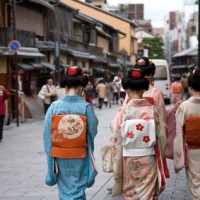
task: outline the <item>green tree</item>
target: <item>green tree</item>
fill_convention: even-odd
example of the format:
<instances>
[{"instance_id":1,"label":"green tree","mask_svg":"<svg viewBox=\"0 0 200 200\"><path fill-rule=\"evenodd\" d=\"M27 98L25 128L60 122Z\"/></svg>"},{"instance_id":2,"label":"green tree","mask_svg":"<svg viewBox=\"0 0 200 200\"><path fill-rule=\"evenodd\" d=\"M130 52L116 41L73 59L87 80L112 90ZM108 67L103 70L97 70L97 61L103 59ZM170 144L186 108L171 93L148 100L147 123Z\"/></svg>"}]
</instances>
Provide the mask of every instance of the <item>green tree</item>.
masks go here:
<instances>
[{"instance_id":1,"label":"green tree","mask_svg":"<svg viewBox=\"0 0 200 200\"><path fill-rule=\"evenodd\" d=\"M120 12L128 12L128 5L126 4L119 4L117 10Z\"/></svg>"},{"instance_id":2,"label":"green tree","mask_svg":"<svg viewBox=\"0 0 200 200\"><path fill-rule=\"evenodd\" d=\"M144 49L148 49L148 57L152 59L163 59L165 58L164 53L163 47L164 45L163 41L159 38L143 38Z\"/></svg>"}]
</instances>

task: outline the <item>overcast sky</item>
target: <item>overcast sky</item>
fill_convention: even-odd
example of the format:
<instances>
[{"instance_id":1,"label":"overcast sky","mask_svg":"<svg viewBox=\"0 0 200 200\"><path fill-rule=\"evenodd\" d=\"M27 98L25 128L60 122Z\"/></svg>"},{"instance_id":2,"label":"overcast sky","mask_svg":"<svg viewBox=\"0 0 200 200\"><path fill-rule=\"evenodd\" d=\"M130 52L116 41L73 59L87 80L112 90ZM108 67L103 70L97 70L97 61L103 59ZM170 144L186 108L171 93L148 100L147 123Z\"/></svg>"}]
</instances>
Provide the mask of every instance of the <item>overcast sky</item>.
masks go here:
<instances>
[{"instance_id":1,"label":"overcast sky","mask_svg":"<svg viewBox=\"0 0 200 200\"><path fill-rule=\"evenodd\" d=\"M163 27L164 25L164 15L168 14L170 10L171 11L175 11L177 10L181 11L183 8L183 4L184 0L107 0L108 4L111 5L116 5L121 3L125 4L126 3L144 3L144 18L147 19L151 19L153 27Z\"/></svg>"}]
</instances>

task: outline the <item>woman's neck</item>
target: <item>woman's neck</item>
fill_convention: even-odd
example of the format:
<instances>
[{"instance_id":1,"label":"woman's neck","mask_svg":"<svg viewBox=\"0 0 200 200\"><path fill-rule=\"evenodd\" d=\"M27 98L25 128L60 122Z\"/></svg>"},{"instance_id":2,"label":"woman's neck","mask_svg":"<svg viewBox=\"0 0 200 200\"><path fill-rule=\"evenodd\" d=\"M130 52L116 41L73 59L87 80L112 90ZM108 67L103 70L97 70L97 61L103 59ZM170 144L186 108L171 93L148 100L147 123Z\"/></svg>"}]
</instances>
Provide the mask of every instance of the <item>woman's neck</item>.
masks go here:
<instances>
[{"instance_id":1,"label":"woman's neck","mask_svg":"<svg viewBox=\"0 0 200 200\"><path fill-rule=\"evenodd\" d=\"M81 88L70 88L68 91L68 95L71 96L76 96L81 94L82 90Z\"/></svg>"},{"instance_id":2,"label":"woman's neck","mask_svg":"<svg viewBox=\"0 0 200 200\"><path fill-rule=\"evenodd\" d=\"M192 95L192 96L196 98L200 98L200 92L198 92L194 91Z\"/></svg>"},{"instance_id":3,"label":"woman's neck","mask_svg":"<svg viewBox=\"0 0 200 200\"><path fill-rule=\"evenodd\" d=\"M129 98L132 99L142 99L142 93L140 92L132 92L128 94Z\"/></svg>"}]
</instances>

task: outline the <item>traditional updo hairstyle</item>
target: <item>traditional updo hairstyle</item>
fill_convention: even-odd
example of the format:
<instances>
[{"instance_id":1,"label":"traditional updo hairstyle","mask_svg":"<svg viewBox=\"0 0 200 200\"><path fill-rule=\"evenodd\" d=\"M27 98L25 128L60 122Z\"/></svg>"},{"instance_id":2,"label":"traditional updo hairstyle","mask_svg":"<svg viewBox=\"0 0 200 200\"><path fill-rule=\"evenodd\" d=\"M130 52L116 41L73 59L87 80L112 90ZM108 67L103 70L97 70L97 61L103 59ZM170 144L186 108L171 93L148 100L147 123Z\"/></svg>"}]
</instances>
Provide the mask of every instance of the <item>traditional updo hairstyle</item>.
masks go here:
<instances>
[{"instance_id":1,"label":"traditional updo hairstyle","mask_svg":"<svg viewBox=\"0 0 200 200\"><path fill-rule=\"evenodd\" d=\"M136 61L136 65L135 63L134 68L138 68L141 69L145 68L145 74L146 76L150 75L154 76L156 68L154 63L149 61L150 60L146 57L140 57L142 58L138 58Z\"/></svg>"},{"instance_id":2,"label":"traditional updo hairstyle","mask_svg":"<svg viewBox=\"0 0 200 200\"><path fill-rule=\"evenodd\" d=\"M192 74L188 77L188 86L192 88L194 90L200 92L200 69L195 69Z\"/></svg>"},{"instance_id":3,"label":"traditional updo hairstyle","mask_svg":"<svg viewBox=\"0 0 200 200\"><path fill-rule=\"evenodd\" d=\"M61 84L61 87L67 87L69 89L71 88L86 87L86 86L88 83L88 78L87 76L81 68L76 66L75 66L68 68L65 76L64 79Z\"/></svg>"},{"instance_id":4,"label":"traditional updo hairstyle","mask_svg":"<svg viewBox=\"0 0 200 200\"><path fill-rule=\"evenodd\" d=\"M174 76L174 80L177 81L181 80L181 75L178 73L177 72Z\"/></svg>"},{"instance_id":5,"label":"traditional updo hairstyle","mask_svg":"<svg viewBox=\"0 0 200 200\"><path fill-rule=\"evenodd\" d=\"M147 76L146 75L145 70L141 69L134 68L128 71L128 75L124 77L123 76L122 83L122 87L125 89L131 89L133 91L138 91L136 92L143 90L148 90L149 86L149 83L147 79L143 77Z\"/></svg>"}]
</instances>

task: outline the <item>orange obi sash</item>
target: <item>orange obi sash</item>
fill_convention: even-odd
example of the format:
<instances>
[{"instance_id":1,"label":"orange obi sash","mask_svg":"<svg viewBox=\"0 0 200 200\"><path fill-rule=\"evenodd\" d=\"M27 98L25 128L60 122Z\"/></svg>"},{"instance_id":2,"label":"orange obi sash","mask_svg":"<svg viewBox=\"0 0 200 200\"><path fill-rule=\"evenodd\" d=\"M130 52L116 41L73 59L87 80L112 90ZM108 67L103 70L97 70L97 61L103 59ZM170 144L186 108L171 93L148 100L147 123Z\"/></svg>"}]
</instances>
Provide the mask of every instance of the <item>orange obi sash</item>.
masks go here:
<instances>
[{"instance_id":1,"label":"orange obi sash","mask_svg":"<svg viewBox=\"0 0 200 200\"><path fill-rule=\"evenodd\" d=\"M75 114L63 114L59 115L54 115L52 118L52 144L51 155L52 157L61 158L84 158L86 154L86 148L87 144L86 139L86 116Z\"/></svg>"},{"instance_id":2,"label":"orange obi sash","mask_svg":"<svg viewBox=\"0 0 200 200\"><path fill-rule=\"evenodd\" d=\"M173 89L173 93L175 94L179 94L180 92L180 87L176 85L174 85L172 89Z\"/></svg>"},{"instance_id":3,"label":"orange obi sash","mask_svg":"<svg viewBox=\"0 0 200 200\"><path fill-rule=\"evenodd\" d=\"M188 149L200 149L200 116L191 116L186 119L185 126L185 140L187 144Z\"/></svg>"}]
</instances>

